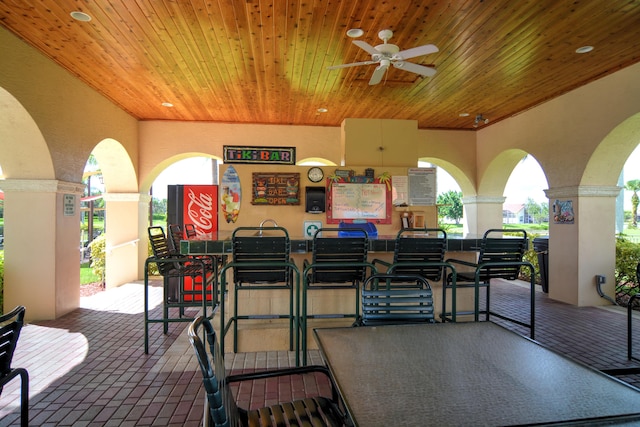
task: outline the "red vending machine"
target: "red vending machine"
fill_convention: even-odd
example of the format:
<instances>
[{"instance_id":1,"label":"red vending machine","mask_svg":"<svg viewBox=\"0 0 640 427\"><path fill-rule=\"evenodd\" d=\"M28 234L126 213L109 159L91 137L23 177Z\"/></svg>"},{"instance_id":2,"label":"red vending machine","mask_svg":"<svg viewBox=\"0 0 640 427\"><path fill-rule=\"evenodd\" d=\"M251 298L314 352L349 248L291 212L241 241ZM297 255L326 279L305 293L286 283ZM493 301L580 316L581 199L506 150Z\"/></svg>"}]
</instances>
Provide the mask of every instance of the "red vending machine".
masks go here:
<instances>
[{"instance_id":1,"label":"red vending machine","mask_svg":"<svg viewBox=\"0 0 640 427\"><path fill-rule=\"evenodd\" d=\"M169 224L179 224L184 232L186 224L192 224L196 234L195 239L215 239L217 235L218 223L218 185L169 185L167 195L167 231ZM194 300L201 300L201 284L192 282L191 278L185 277L182 292L184 301ZM188 238L185 234L183 238Z\"/></svg>"},{"instance_id":2,"label":"red vending machine","mask_svg":"<svg viewBox=\"0 0 640 427\"><path fill-rule=\"evenodd\" d=\"M167 224L179 224L184 231L185 224L192 224L196 230L197 238L204 239L211 239L215 238L218 227L218 185L169 185L167 195L168 195L167 206Z\"/></svg>"}]
</instances>

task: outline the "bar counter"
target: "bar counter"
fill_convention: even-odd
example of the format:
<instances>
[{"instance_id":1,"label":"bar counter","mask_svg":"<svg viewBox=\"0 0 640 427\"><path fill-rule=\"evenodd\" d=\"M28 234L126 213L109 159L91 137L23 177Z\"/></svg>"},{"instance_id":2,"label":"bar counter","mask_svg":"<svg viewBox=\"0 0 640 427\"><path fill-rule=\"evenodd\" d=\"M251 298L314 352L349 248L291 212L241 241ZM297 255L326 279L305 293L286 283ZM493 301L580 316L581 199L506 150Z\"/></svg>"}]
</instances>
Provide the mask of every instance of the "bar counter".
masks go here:
<instances>
[{"instance_id":1,"label":"bar counter","mask_svg":"<svg viewBox=\"0 0 640 427\"><path fill-rule=\"evenodd\" d=\"M211 239L193 239L181 241L181 253L191 255L214 254L232 254L231 231L225 231L219 232ZM471 252L479 250L482 239L482 236L476 235L467 235L463 236L447 236L447 252ZM377 235L379 236L369 238L369 252L394 252L396 235ZM303 254L312 252L312 248L313 238L291 237L291 252Z\"/></svg>"}]
</instances>

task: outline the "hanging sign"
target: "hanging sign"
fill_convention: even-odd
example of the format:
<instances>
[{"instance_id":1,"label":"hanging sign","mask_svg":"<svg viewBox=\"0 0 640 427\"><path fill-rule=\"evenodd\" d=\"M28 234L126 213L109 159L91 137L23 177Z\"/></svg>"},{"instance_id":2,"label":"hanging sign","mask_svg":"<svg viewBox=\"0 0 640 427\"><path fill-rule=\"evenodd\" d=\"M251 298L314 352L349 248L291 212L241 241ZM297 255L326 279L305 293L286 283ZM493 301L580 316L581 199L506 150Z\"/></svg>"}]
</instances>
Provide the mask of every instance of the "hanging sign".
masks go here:
<instances>
[{"instance_id":1,"label":"hanging sign","mask_svg":"<svg viewBox=\"0 0 640 427\"><path fill-rule=\"evenodd\" d=\"M266 147L244 146L223 146L223 159L224 163L275 164L295 165L295 147Z\"/></svg>"}]
</instances>

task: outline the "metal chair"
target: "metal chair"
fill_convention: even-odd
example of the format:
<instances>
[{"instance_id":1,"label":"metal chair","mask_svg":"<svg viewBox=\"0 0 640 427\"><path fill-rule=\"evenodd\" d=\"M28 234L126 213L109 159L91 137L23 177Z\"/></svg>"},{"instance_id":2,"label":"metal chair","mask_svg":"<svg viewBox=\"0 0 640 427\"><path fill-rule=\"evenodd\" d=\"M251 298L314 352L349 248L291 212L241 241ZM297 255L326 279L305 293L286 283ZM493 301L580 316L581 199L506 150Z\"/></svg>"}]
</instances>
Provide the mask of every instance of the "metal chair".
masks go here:
<instances>
[{"instance_id":1,"label":"metal chair","mask_svg":"<svg viewBox=\"0 0 640 427\"><path fill-rule=\"evenodd\" d=\"M184 225L184 230L185 234L188 239L195 238L197 235L197 233L194 225L189 223L188 223Z\"/></svg>"},{"instance_id":2,"label":"metal chair","mask_svg":"<svg viewBox=\"0 0 640 427\"><path fill-rule=\"evenodd\" d=\"M473 315L477 322L479 314L486 314L488 319L490 299L489 295L490 279L495 278L501 278L507 280L517 280L523 261L523 256L528 247L527 231L521 230L489 229L484 233L477 261L476 263L455 259L447 259L447 262L457 266L468 267L470 271L465 272L456 267L457 275L457 281L451 281L452 274L448 274L443 291L442 311L441 318L443 322L450 320L455 321L457 315ZM446 312L447 291L451 291L453 300L455 301L455 292L461 288L475 288L475 309L471 311L458 311ZM478 307L479 291L480 286L486 289L485 309L481 312Z\"/></svg>"},{"instance_id":3,"label":"metal chair","mask_svg":"<svg viewBox=\"0 0 640 427\"><path fill-rule=\"evenodd\" d=\"M169 224L169 241L170 251L177 256L186 256L181 253L181 242L184 238L186 233L184 232L179 224ZM219 257L214 255L188 255L191 257L200 259L204 261L205 265L209 271L217 275L218 270L222 263L222 256ZM187 225L194 226L191 224L185 224L185 230ZM191 233L195 238L195 231Z\"/></svg>"},{"instance_id":4,"label":"metal chair","mask_svg":"<svg viewBox=\"0 0 640 427\"><path fill-rule=\"evenodd\" d=\"M11 366L14 353L17 345L21 330L24 324L25 307L19 306L10 312L4 315L0 316L0 395L2 392L3 387L13 379L19 376L21 381L21 398L20 403L21 411L20 415L21 421L21 426L28 426L29 422L29 375L26 369L22 368L12 368Z\"/></svg>"},{"instance_id":5,"label":"metal chair","mask_svg":"<svg viewBox=\"0 0 640 427\"><path fill-rule=\"evenodd\" d=\"M325 426L346 426L346 417L339 408L338 394L330 378L328 370L325 366L311 366L261 371L253 373L226 376L223 354L218 344L216 334L209 320L199 316L188 328L188 336L197 358L203 377L203 381L206 397L207 411L205 415L205 425L226 426L293 426L302 425ZM232 383L240 383L244 381L263 380L271 378L285 378L297 375L317 375L316 372L325 375L331 384L332 394L331 398L319 396L306 398L290 402L283 402L263 408L249 410L237 407L230 385ZM201 336L205 336L207 347L201 338Z\"/></svg>"},{"instance_id":6,"label":"metal chair","mask_svg":"<svg viewBox=\"0 0 640 427\"><path fill-rule=\"evenodd\" d=\"M303 308L306 314L306 300L307 291L316 290L339 289L347 289L351 288L355 290L355 311L351 313L340 313L305 315L305 318L350 317L358 318L359 314L359 284L366 279L368 266L375 272L373 265L367 262L369 243L367 232L363 229L355 227L348 230L348 237L338 237L336 233L345 232L346 228L321 228L315 232L312 243L312 259L310 263L306 258L303 262L304 273Z\"/></svg>"},{"instance_id":7,"label":"metal chair","mask_svg":"<svg viewBox=\"0 0 640 427\"><path fill-rule=\"evenodd\" d=\"M225 332L232 323L234 327L234 352L237 352L238 321L250 319L288 319L290 334L290 351L294 346L294 331L295 313L294 308L293 261L290 257L291 246L288 233L285 228L274 226L276 227L237 227L232 234L232 263L228 265L233 269L234 295L234 307L233 312L225 328ZM239 314L238 304L240 291L276 290L277 289L287 290L289 302L289 313Z\"/></svg>"},{"instance_id":8,"label":"metal chair","mask_svg":"<svg viewBox=\"0 0 640 427\"><path fill-rule=\"evenodd\" d=\"M372 275L377 272L375 266L367 261L369 244L368 233L362 228L358 228L355 223L353 228L321 228L314 234L312 244L312 261L304 260L302 295L301 309L298 326L301 331L301 344L302 364L306 366L307 354L307 319L322 318L350 318L359 319L359 291L360 283L366 279L368 269ZM355 308L353 312L321 313L308 314L308 292L315 290L330 290L332 289L354 289L355 295ZM341 233L346 233L345 237L339 237Z\"/></svg>"},{"instance_id":9,"label":"metal chair","mask_svg":"<svg viewBox=\"0 0 640 427\"><path fill-rule=\"evenodd\" d=\"M387 267L387 272L402 275L417 275L429 280L436 282L442 280L444 267L443 266L444 258L447 245L447 235L444 230L437 228L412 228L400 230L397 234L394 251L393 262L389 263L379 259L373 259L373 265L380 264Z\"/></svg>"},{"instance_id":10,"label":"metal chair","mask_svg":"<svg viewBox=\"0 0 640 427\"><path fill-rule=\"evenodd\" d=\"M432 290L428 282L424 277L417 275L393 274L374 274L365 281L362 287L361 296L362 313L353 326L369 326L393 324L418 323L435 323L435 314ZM396 283L407 283L411 285L398 287Z\"/></svg>"},{"instance_id":11,"label":"metal chair","mask_svg":"<svg viewBox=\"0 0 640 427\"><path fill-rule=\"evenodd\" d=\"M191 322L195 317L184 317L184 309L190 307L202 309L202 315L207 316L209 305L211 309L211 317L217 305L217 288L216 271L210 269L202 259L188 256L183 256L172 251L162 226L150 226L148 230L149 239L154 255L145 261L145 353L148 353L148 328L150 323L163 323L165 335L168 331L168 322ZM149 267L152 263L157 265L158 271L163 277L163 314L162 319L153 319L149 317L149 298L148 294L149 280ZM180 311L178 317L170 317L170 308L176 308Z\"/></svg>"}]
</instances>

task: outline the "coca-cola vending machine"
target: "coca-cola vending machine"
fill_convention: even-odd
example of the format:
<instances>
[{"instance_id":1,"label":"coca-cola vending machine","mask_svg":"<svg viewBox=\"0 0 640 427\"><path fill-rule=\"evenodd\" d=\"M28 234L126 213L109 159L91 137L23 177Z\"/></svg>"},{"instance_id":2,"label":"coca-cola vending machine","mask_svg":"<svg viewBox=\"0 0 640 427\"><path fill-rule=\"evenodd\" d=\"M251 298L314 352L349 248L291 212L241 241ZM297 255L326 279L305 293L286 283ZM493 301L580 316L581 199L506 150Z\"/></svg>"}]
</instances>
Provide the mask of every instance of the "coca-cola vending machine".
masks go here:
<instances>
[{"instance_id":1,"label":"coca-cola vending machine","mask_svg":"<svg viewBox=\"0 0 640 427\"><path fill-rule=\"evenodd\" d=\"M179 224L184 231L185 224L192 224L196 230L197 238L202 239L214 239L216 236L218 225L217 217L218 185L168 185L167 218L167 224Z\"/></svg>"},{"instance_id":2,"label":"coca-cola vending machine","mask_svg":"<svg viewBox=\"0 0 640 427\"><path fill-rule=\"evenodd\" d=\"M169 185L167 195L167 229L170 224L179 224L184 232L186 224L193 224L196 234L196 239L216 239L218 226L217 215L218 185ZM201 294L202 290L201 283L193 283L190 277L184 277L183 282L182 300L187 301L202 301ZM173 292L179 289L177 282ZM182 238L187 239L186 234ZM177 294L175 298L180 298Z\"/></svg>"}]
</instances>

